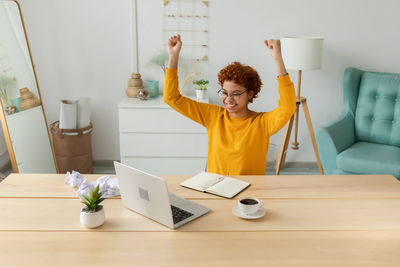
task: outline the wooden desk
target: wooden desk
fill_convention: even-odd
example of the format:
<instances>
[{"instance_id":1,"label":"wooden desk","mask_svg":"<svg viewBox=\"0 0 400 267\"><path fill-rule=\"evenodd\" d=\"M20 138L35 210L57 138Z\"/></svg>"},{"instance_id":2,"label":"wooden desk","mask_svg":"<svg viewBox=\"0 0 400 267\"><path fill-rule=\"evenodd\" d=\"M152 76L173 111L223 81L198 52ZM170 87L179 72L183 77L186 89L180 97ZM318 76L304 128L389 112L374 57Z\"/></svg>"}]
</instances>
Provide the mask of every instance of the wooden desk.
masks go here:
<instances>
[{"instance_id":1,"label":"wooden desk","mask_svg":"<svg viewBox=\"0 0 400 267\"><path fill-rule=\"evenodd\" d=\"M123 208L120 198L108 199L104 201L106 221L102 227L93 230L84 228L79 224L79 211L82 206L73 189L64 184L65 175L12 174L0 184L0 261L2 266L53 266L60 265L97 266L120 265L133 266L245 266L400 266L400 184L394 177L386 175L334 176L248 176L236 177L249 182L253 185L232 200L190 190L179 186L179 182L185 180L188 176L164 176L167 180L170 191L210 207L212 212L176 230L171 230L142 216ZM248 195L256 196L264 200L267 212L265 217L252 221L237 218L231 211L238 198ZM84 175L91 181L100 175Z\"/></svg>"}]
</instances>

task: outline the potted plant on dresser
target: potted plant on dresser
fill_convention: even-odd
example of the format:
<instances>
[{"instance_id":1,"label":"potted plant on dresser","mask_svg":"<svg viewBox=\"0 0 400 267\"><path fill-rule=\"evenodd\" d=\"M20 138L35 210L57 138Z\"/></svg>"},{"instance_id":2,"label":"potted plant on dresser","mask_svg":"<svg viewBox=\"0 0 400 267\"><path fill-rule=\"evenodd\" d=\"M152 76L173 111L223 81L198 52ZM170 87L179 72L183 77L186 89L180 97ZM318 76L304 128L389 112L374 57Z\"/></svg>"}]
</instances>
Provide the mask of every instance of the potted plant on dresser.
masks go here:
<instances>
[{"instance_id":1,"label":"potted plant on dresser","mask_svg":"<svg viewBox=\"0 0 400 267\"><path fill-rule=\"evenodd\" d=\"M103 206L99 204L105 199L102 198L103 192L101 192L98 185L94 191L90 188L88 195L83 195L85 201L80 202L86 205L81 211L80 216L80 221L82 225L88 228L95 228L100 226L104 223L105 219L105 215Z\"/></svg>"},{"instance_id":2,"label":"potted plant on dresser","mask_svg":"<svg viewBox=\"0 0 400 267\"><path fill-rule=\"evenodd\" d=\"M195 84L196 92L196 96L198 101L205 100L207 99L207 84L210 82L207 80L202 79L200 80L193 81L194 86Z\"/></svg>"}]
</instances>

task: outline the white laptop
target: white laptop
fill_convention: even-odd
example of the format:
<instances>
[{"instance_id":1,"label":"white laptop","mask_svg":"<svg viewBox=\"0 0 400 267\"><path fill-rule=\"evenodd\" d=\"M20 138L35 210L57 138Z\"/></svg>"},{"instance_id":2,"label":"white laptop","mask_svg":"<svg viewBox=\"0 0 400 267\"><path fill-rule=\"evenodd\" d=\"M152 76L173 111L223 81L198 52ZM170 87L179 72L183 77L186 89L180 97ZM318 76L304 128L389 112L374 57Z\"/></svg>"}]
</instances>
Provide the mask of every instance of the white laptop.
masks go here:
<instances>
[{"instance_id":1,"label":"white laptop","mask_svg":"<svg viewBox=\"0 0 400 267\"><path fill-rule=\"evenodd\" d=\"M114 164L119 185L122 201L125 207L134 211L168 227L175 229L207 213L211 209L180 197L168 192L167 184L165 179L152 175L126 165L114 161Z\"/></svg>"}]
</instances>

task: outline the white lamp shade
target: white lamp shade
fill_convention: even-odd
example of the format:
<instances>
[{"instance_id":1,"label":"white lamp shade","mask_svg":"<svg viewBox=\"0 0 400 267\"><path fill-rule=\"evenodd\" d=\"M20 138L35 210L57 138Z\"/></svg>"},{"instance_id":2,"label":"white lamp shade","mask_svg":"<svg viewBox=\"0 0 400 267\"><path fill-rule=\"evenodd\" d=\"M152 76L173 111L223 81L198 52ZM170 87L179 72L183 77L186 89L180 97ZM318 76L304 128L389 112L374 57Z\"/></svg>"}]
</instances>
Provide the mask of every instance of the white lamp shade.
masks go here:
<instances>
[{"instance_id":1,"label":"white lamp shade","mask_svg":"<svg viewBox=\"0 0 400 267\"><path fill-rule=\"evenodd\" d=\"M322 56L323 38L319 37L283 37L281 41L282 56L287 69L298 70L304 70L319 69L321 68Z\"/></svg>"}]
</instances>

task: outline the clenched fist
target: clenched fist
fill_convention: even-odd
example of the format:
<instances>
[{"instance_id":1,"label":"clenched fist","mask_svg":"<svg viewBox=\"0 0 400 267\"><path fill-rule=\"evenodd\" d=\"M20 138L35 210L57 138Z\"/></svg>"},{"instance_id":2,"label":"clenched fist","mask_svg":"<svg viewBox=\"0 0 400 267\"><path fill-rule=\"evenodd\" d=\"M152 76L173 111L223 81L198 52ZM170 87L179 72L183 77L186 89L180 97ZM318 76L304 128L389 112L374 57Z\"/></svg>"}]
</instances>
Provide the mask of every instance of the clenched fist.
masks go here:
<instances>
[{"instance_id":1,"label":"clenched fist","mask_svg":"<svg viewBox=\"0 0 400 267\"><path fill-rule=\"evenodd\" d=\"M182 46L182 43L180 35L178 34L179 35L175 35L169 38L167 45L168 49L169 57L174 56L178 57Z\"/></svg>"},{"instance_id":2,"label":"clenched fist","mask_svg":"<svg viewBox=\"0 0 400 267\"><path fill-rule=\"evenodd\" d=\"M267 46L272 57L275 61L277 61L282 60L281 49L281 47L280 40L275 39L271 39L269 40L265 40L264 42L266 46Z\"/></svg>"}]
</instances>

